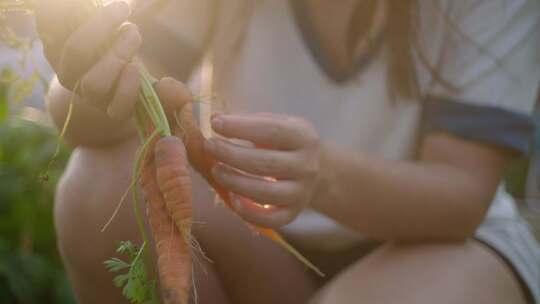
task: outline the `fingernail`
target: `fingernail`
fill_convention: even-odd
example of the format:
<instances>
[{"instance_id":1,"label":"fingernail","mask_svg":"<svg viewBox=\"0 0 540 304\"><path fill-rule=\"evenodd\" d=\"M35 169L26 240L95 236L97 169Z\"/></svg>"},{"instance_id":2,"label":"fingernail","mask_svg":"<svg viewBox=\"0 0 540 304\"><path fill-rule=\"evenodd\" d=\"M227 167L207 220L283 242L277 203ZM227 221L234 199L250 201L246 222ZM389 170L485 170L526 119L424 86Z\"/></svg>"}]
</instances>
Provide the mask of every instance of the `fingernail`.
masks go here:
<instances>
[{"instance_id":1,"label":"fingernail","mask_svg":"<svg viewBox=\"0 0 540 304\"><path fill-rule=\"evenodd\" d=\"M222 117L219 115L214 115L211 120L212 128L216 131L222 131L224 122L223 121Z\"/></svg>"},{"instance_id":2,"label":"fingernail","mask_svg":"<svg viewBox=\"0 0 540 304\"><path fill-rule=\"evenodd\" d=\"M211 172L212 176L214 176L216 178L220 176L221 174L221 173L218 167L220 165L216 165L212 167Z\"/></svg>"},{"instance_id":3,"label":"fingernail","mask_svg":"<svg viewBox=\"0 0 540 304\"><path fill-rule=\"evenodd\" d=\"M214 141L215 140L209 139L205 141L204 146L205 150L211 153L215 152L214 151L215 145Z\"/></svg>"},{"instance_id":4,"label":"fingernail","mask_svg":"<svg viewBox=\"0 0 540 304\"><path fill-rule=\"evenodd\" d=\"M119 40L117 44L118 46L116 50L116 55L121 59L128 61L133 57L136 51L140 46L142 42L142 39L135 25L129 25L122 32L120 35Z\"/></svg>"},{"instance_id":5,"label":"fingernail","mask_svg":"<svg viewBox=\"0 0 540 304\"><path fill-rule=\"evenodd\" d=\"M237 210L241 208L242 207L239 199L238 198L234 198L236 199L233 199L233 203L235 206L235 210Z\"/></svg>"},{"instance_id":6,"label":"fingernail","mask_svg":"<svg viewBox=\"0 0 540 304\"><path fill-rule=\"evenodd\" d=\"M116 1L107 6L108 13L110 17L116 21L120 22L126 20L129 16L131 12L130 13L130 8L128 4L124 1Z\"/></svg>"},{"instance_id":7,"label":"fingernail","mask_svg":"<svg viewBox=\"0 0 540 304\"><path fill-rule=\"evenodd\" d=\"M116 114L113 108L112 104L110 105L108 105L107 110L106 109L107 114L109 117L110 118L114 120L118 120L118 117L117 119Z\"/></svg>"},{"instance_id":8,"label":"fingernail","mask_svg":"<svg viewBox=\"0 0 540 304\"><path fill-rule=\"evenodd\" d=\"M222 163L218 162L213 168L213 173L218 176L225 177L229 175L231 173L229 168L225 165Z\"/></svg>"},{"instance_id":9,"label":"fingernail","mask_svg":"<svg viewBox=\"0 0 540 304\"><path fill-rule=\"evenodd\" d=\"M231 194L231 200L234 206L234 209L237 210L238 210L242 208L241 200L237 195L233 194Z\"/></svg>"}]
</instances>

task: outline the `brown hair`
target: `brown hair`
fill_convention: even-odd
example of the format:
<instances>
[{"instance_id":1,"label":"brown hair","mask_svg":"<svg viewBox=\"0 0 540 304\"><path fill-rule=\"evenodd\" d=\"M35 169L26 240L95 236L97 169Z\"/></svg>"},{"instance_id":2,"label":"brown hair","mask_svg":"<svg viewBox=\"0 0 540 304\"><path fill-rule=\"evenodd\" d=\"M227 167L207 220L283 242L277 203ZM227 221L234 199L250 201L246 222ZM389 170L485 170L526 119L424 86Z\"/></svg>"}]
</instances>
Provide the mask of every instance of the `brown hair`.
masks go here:
<instances>
[{"instance_id":1,"label":"brown hair","mask_svg":"<svg viewBox=\"0 0 540 304\"><path fill-rule=\"evenodd\" d=\"M418 97L419 93L419 86L413 59L414 40L416 39L414 29L414 18L417 5L415 0L388 0L389 17L387 26L388 44L390 51L390 65L389 82L392 93L405 97Z\"/></svg>"}]
</instances>

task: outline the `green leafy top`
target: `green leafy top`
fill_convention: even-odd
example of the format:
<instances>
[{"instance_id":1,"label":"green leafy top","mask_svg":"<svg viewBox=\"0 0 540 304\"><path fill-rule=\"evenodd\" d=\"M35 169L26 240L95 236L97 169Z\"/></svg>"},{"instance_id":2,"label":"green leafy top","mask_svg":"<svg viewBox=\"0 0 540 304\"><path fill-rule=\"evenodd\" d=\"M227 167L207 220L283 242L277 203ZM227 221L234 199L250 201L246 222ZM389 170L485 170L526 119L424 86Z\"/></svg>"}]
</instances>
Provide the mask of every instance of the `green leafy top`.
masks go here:
<instances>
[{"instance_id":1,"label":"green leafy top","mask_svg":"<svg viewBox=\"0 0 540 304\"><path fill-rule=\"evenodd\" d=\"M143 254L145 250L145 242L139 249L130 241L124 241L119 244L117 252L128 257L128 262L115 257L104 262L105 266L112 272L119 273L114 279L114 282L117 287L122 287L122 292L125 297L133 303L139 304L157 304L161 303L157 292L155 280L150 280L147 271Z\"/></svg>"}]
</instances>

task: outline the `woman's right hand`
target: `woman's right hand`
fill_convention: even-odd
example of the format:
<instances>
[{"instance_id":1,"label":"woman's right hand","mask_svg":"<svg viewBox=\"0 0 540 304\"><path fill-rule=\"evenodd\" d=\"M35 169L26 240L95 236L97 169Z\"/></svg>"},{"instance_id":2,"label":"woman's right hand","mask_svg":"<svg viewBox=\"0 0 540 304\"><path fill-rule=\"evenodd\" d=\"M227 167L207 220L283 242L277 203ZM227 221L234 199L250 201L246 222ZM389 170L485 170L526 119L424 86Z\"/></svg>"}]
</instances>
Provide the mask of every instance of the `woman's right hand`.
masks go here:
<instances>
[{"instance_id":1,"label":"woman's right hand","mask_svg":"<svg viewBox=\"0 0 540 304\"><path fill-rule=\"evenodd\" d=\"M108 116L113 119L124 120L131 116L139 95L139 74L137 65L132 61L142 42L141 36L136 25L127 22L130 12L130 6L125 1L117 1L97 10L95 14L86 19L74 30L70 29L70 21L78 10L82 8L80 0L38 0L36 12L39 33L44 45L44 51L48 60L53 67L62 86L77 93L85 102L107 112Z\"/></svg>"}]
</instances>

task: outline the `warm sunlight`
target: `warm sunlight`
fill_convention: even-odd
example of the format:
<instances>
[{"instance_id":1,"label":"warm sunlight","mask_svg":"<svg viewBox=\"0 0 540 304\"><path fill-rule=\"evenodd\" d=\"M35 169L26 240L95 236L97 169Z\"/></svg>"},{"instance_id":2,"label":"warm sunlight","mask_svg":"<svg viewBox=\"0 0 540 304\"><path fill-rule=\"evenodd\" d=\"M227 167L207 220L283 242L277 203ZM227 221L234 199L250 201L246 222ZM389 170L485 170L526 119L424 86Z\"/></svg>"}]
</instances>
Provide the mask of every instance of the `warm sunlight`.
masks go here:
<instances>
[{"instance_id":1,"label":"warm sunlight","mask_svg":"<svg viewBox=\"0 0 540 304\"><path fill-rule=\"evenodd\" d=\"M540 304L540 16L540 0L0 0L0 303L21 304L129 303L146 304L315 303L319 304L386 303Z\"/></svg>"}]
</instances>

